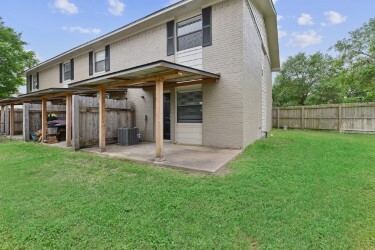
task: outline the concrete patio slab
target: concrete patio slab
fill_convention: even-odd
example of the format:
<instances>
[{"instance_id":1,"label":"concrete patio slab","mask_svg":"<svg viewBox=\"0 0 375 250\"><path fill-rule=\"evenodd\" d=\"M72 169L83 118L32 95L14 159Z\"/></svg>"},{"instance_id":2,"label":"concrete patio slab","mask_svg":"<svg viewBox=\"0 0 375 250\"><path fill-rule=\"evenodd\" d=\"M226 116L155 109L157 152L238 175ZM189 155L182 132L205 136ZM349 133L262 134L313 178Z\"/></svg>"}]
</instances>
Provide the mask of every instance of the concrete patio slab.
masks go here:
<instances>
[{"instance_id":1,"label":"concrete patio slab","mask_svg":"<svg viewBox=\"0 0 375 250\"><path fill-rule=\"evenodd\" d=\"M106 146L106 152L100 152L99 147L80 149L83 151L94 153L99 155L120 158L156 164L157 165L179 169L203 172L208 173L214 173L224 166L242 152L242 150L224 149L197 146L177 145L178 144L165 143L164 148L164 152L165 160L161 162L155 162L155 143L141 143L141 144L129 146L123 146L115 144Z\"/></svg>"}]
</instances>

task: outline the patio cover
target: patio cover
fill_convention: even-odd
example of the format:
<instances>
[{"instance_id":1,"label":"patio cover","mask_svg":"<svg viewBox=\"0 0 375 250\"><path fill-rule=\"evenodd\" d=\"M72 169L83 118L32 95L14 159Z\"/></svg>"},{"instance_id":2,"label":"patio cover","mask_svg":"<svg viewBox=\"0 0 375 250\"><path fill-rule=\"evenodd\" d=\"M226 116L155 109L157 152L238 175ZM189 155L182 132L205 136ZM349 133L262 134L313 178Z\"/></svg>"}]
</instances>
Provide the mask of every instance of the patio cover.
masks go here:
<instances>
[{"instance_id":1,"label":"patio cover","mask_svg":"<svg viewBox=\"0 0 375 250\"><path fill-rule=\"evenodd\" d=\"M172 87L204 83L207 82L215 82L220 78L220 74L216 74L201 70L165 61L162 60L151 63L123 70L112 73L102 75L86 80L70 84L70 87L106 88L108 93L108 88L118 87L121 86L131 88L147 88L155 86L155 80L162 78L165 87Z\"/></svg>"}]
</instances>

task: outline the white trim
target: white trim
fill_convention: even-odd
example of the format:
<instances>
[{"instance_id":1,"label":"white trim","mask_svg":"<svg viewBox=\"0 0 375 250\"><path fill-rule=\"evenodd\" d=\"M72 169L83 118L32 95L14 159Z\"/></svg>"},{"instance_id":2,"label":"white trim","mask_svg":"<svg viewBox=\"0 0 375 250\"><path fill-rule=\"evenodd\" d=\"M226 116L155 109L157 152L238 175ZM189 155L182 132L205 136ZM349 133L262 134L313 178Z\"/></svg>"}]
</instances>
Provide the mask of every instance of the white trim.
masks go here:
<instances>
[{"instance_id":1,"label":"white trim","mask_svg":"<svg viewBox=\"0 0 375 250\"><path fill-rule=\"evenodd\" d=\"M103 60L105 64L105 47L100 47L100 48L93 51L93 76L98 76L103 74L106 73L105 66L104 64L104 70L102 71L96 72L96 53L103 51L104 51L104 60Z\"/></svg>"},{"instance_id":2,"label":"white trim","mask_svg":"<svg viewBox=\"0 0 375 250\"><path fill-rule=\"evenodd\" d=\"M178 92L187 92L202 91L202 84L196 85L176 87L174 90L175 99L174 97L174 118L175 116L174 123L174 139L177 144L196 145L203 145L203 121L200 123L178 123L177 108L178 110ZM181 134L185 135L193 130L200 132L194 134L188 138L181 138ZM202 101L202 108L204 104Z\"/></svg>"},{"instance_id":3,"label":"white trim","mask_svg":"<svg viewBox=\"0 0 375 250\"><path fill-rule=\"evenodd\" d=\"M69 61L65 61L61 64L63 64L62 70L63 72L62 71L63 76L61 77L63 77L63 81L62 84L67 85L65 84L70 84L72 81L71 76L70 74L70 79L65 80L65 65L68 63L70 63L71 70L72 70L71 63L70 59Z\"/></svg>"}]
</instances>

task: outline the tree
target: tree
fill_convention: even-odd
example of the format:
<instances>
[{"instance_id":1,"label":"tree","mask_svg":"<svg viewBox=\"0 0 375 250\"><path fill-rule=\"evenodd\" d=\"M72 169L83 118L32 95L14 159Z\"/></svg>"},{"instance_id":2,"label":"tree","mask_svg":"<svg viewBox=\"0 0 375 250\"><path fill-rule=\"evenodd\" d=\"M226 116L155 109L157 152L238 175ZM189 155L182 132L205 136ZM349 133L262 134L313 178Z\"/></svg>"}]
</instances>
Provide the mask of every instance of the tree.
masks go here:
<instances>
[{"instance_id":1,"label":"tree","mask_svg":"<svg viewBox=\"0 0 375 250\"><path fill-rule=\"evenodd\" d=\"M339 91L336 85L331 83L332 76L337 72L337 68L332 57L323 54L319 52L312 55L307 55L302 52L293 57L289 57L284 63L280 74L276 77L274 86L273 87L273 97L274 105L281 106L316 104L323 101L326 103L336 102L339 98Z\"/></svg>"},{"instance_id":2,"label":"tree","mask_svg":"<svg viewBox=\"0 0 375 250\"><path fill-rule=\"evenodd\" d=\"M28 44L21 40L21 33L17 33L11 28L5 26L0 16L0 98L6 98L17 92L19 87L25 84L24 78L20 75L24 70L33 66L38 62L35 55L34 51L25 51L24 46Z\"/></svg>"},{"instance_id":3,"label":"tree","mask_svg":"<svg viewBox=\"0 0 375 250\"><path fill-rule=\"evenodd\" d=\"M375 101L375 17L354 31L349 33L351 37L338 41L333 47L339 54L338 59L342 64L341 72L338 78L341 82L341 84L345 85L346 91L344 98L344 102L356 102Z\"/></svg>"},{"instance_id":4,"label":"tree","mask_svg":"<svg viewBox=\"0 0 375 250\"><path fill-rule=\"evenodd\" d=\"M304 105L349 102L375 102L375 17L361 27L350 33L349 38L338 41L332 48L338 53L336 58L318 52L308 57L305 53L300 53L293 57L289 57L283 65L280 73L275 79L273 89L274 106Z\"/></svg>"}]
</instances>

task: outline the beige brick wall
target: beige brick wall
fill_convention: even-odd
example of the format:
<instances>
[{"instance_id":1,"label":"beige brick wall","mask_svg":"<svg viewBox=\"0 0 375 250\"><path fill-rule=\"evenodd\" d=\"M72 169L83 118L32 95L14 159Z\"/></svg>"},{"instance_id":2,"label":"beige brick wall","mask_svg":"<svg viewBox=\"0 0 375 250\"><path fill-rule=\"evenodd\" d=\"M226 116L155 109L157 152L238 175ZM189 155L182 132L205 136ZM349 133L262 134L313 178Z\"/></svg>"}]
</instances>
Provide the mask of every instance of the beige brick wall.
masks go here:
<instances>
[{"instance_id":1,"label":"beige brick wall","mask_svg":"<svg viewBox=\"0 0 375 250\"><path fill-rule=\"evenodd\" d=\"M160 60L170 61L174 62L174 56L166 56L166 24L162 24L115 42L111 44L111 69L109 73L144 64ZM73 56L74 60L74 80L69 83L72 83L88 79L96 75L89 76L89 65L88 52L94 50L104 48L106 44L101 47L94 48L89 50L85 53ZM41 78L40 83L40 89L43 89L57 87L63 87L63 84L59 84L59 64L57 64L52 67L47 69L41 70L39 74ZM71 60L70 58L65 58L61 60L61 63Z\"/></svg>"},{"instance_id":2,"label":"beige brick wall","mask_svg":"<svg viewBox=\"0 0 375 250\"><path fill-rule=\"evenodd\" d=\"M243 102L242 95L243 87L242 56L242 0L227 0L227 1L214 5L212 9L212 32L213 42L212 46L203 48L203 69L215 73L221 73L221 80L215 84L203 84L203 145L212 146L234 148L240 148L243 144L243 138L242 134L243 126L243 112L242 108Z\"/></svg>"},{"instance_id":3,"label":"beige brick wall","mask_svg":"<svg viewBox=\"0 0 375 250\"><path fill-rule=\"evenodd\" d=\"M59 65L55 65L51 67L40 72L39 75L39 89L56 88L61 88L62 86L63 85L59 83Z\"/></svg>"},{"instance_id":4,"label":"beige brick wall","mask_svg":"<svg viewBox=\"0 0 375 250\"><path fill-rule=\"evenodd\" d=\"M166 24L162 24L155 27L117 42L111 44L111 71L116 71L137 66L159 60L174 61L174 56L167 57L166 38Z\"/></svg>"},{"instance_id":5,"label":"beige brick wall","mask_svg":"<svg viewBox=\"0 0 375 250\"><path fill-rule=\"evenodd\" d=\"M127 95L128 101L133 102L135 110L135 126L139 128L143 139L146 141L154 141L154 104L153 106L154 100L154 96L153 92L149 91L143 91L143 89L129 89ZM148 118L146 123L145 116L146 114ZM146 98L141 98L142 95Z\"/></svg>"},{"instance_id":6,"label":"beige brick wall","mask_svg":"<svg viewBox=\"0 0 375 250\"><path fill-rule=\"evenodd\" d=\"M243 107L243 139L244 137L243 148L261 137L261 126L262 84L262 58L263 54L260 40L257 32L256 27L248 7L246 1L243 1L243 16L244 23L243 48L244 82L243 81L244 87L243 96L244 100Z\"/></svg>"}]
</instances>

